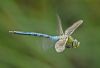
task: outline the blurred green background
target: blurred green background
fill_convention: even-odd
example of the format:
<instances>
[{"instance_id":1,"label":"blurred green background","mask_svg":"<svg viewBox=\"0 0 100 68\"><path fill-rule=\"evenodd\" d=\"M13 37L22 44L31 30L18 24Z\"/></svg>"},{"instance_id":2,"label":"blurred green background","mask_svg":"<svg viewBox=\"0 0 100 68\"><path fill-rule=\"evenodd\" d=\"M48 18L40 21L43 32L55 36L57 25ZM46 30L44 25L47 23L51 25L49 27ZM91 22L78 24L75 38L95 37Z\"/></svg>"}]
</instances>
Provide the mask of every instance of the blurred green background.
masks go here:
<instances>
[{"instance_id":1,"label":"blurred green background","mask_svg":"<svg viewBox=\"0 0 100 68\"><path fill-rule=\"evenodd\" d=\"M0 0L0 68L100 68L100 18L100 1L98 0ZM55 47L49 48L47 51L43 50L42 45L42 38L27 36L13 35L8 33L9 30L13 30L28 31L44 33L52 35L57 35L56 30L57 25L57 21L56 14L60 14L58 15L60 16L62 21L62 25L64 30L74 23L76 21L83 18L84 22L80 28L76 30L72 36L75 38L77 38L81 43L80 47L75 49L66 49L63 53L57 54L54 48Z\"/></svg>"}]
</instances>

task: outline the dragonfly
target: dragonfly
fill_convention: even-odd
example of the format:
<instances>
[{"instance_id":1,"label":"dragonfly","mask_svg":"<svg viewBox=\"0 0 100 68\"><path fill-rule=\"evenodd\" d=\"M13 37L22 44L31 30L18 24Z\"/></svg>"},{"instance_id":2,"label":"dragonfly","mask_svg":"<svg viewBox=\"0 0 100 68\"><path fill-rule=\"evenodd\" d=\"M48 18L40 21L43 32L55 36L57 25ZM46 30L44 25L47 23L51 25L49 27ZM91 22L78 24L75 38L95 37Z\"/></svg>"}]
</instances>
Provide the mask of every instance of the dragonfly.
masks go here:
<instances>
[{"instance_id":1,"label":"dragonfly","mask_svg":"<svg viewBox=\"0 0 100 68\"><path fill-rule=\"evenodd\" d=\"M63 31L60 17L58 16L57 15L57 19L59 30L59 35L54 36L56 35L51 35L40 33L34 32L30 32L16 31L8 31L13 34L24 35L34 36L48 38L50 40L55 42L55 46L54 46L57 53L61 53L62 52L67 48L76 48L80 46L80 42L76 39L75 39L71 36L76 29L83 23L83 20L79 20L77 21L71 26L64 31L66 32Z\"/></svg>"}]
</instances>

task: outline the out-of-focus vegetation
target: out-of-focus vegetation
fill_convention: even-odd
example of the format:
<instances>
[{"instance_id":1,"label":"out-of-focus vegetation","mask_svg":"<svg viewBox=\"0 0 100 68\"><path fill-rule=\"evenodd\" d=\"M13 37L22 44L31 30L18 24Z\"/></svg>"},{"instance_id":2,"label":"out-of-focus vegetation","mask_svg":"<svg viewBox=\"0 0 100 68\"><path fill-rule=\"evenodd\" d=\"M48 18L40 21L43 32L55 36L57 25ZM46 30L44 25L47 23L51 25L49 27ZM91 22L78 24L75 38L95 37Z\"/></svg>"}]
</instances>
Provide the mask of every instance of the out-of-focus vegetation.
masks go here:
<instances>
[{"instance_id":1,"label":"out-of-focus vegetation","mask_svg":"<svg viewBox=\"0 0 100 68\"><path fill-rule=\"evenodd\" d=\"M98 0L0 0L0 68L100 68L100 18L100 1ZM54 47L51 48L45 51L46 50L43 50L41 42L42 38L34 37L30 36L26 36L14 35L8 33L9 30L15 30L28 31L39 32L53 35L57 35L56 30L57 25L56 14L59 14L60 18L61 17L64 30L69 26L76 21L80 19L83 19L84 21L83 25L78 29L77 29L73 35L73 37L77 38L81 43L80 47L75 49L65 49L67 50L60 54L58 54L54 49Z\"/></svg>"}]
</instances>

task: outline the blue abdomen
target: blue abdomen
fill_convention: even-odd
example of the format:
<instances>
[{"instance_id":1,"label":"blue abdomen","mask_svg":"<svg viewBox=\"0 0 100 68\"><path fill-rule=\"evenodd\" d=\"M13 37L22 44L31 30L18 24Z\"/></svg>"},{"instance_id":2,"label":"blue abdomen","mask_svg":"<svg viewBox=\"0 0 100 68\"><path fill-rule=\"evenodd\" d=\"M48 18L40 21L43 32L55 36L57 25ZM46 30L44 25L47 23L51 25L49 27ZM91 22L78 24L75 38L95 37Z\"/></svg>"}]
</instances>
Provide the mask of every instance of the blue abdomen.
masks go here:
<instances>
[{"instance_id":1,"label":"blue abdomen","mask_svg":"<svg viewBox=\"0 0 100 68\"><path fill-rule=\"evenodd\" d=\"M55 42L59 40L59 36L51 36L50 39L51 40Z\"/></svg>"},{"instance_id":2,"label":"blue abdomen","mask_svg":"<svg viewBox=\"0 0 100 68\"><path fill-rule=\"evenodd\" d=\"M28 35L35 36L48 38L53 41L55 41L59 40L59 36L53 36L45 34L33 32L28 32L16 31L9 31L10 33L22 35Z\"/></svg>"}]
</instances>

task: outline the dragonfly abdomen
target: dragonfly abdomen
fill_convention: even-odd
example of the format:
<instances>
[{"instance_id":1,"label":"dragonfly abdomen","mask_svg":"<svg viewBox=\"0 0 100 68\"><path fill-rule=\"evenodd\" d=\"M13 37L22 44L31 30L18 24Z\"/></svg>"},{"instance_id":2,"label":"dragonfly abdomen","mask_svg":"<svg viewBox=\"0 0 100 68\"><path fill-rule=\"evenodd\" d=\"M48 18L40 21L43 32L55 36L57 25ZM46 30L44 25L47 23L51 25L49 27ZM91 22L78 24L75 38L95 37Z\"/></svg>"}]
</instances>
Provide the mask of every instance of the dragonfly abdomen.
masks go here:
<instances>
[{"instance_id":1,"label":"dragonfly abdomen","mask_svg":"<svg viewBox=\"0 0 100 68\"><path fill-rule=\"evenodd\" d=\"M50 35L40 33L32 32L28 32L16 31L9 31L10 33L22 35L29 35L34 36L43 37L50 38Z\"/></svg>"},{"instance_id":2,"label":"dragonfly abdomen","mask_svg":"<svg viewBox=\"0 0 100 68\"><path fill-rule=\"evenodd\" d=\"M50 35L39 33L32 32L32 36L36 36L41 37L50 38Z\"/></svg>"},{"instance_id":3,"label":"dragonfly abdomen","mask_svg":"<svg viewBox=\"0 0 100 68\"><path fill-rule=\"evenodd\" d=\"M53 41L55 41L59 40L59 36L53 36L45 34L33 32L28 32L16 31L8 31L11 33L21 35L26 35L35 36L48 38Z\"/></svg>"}]
</instances>

